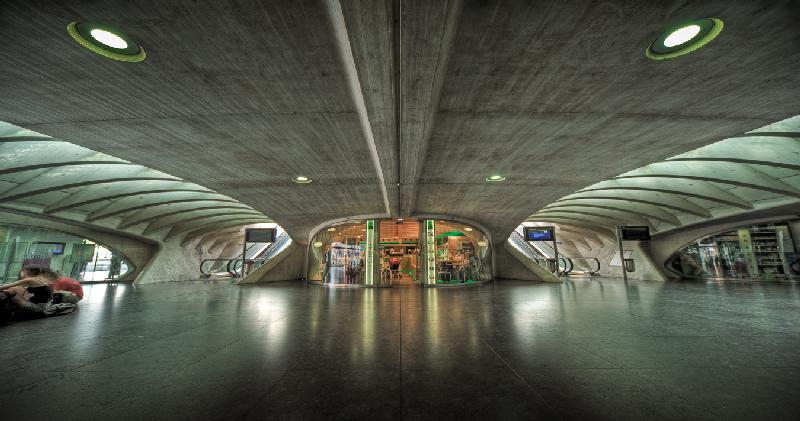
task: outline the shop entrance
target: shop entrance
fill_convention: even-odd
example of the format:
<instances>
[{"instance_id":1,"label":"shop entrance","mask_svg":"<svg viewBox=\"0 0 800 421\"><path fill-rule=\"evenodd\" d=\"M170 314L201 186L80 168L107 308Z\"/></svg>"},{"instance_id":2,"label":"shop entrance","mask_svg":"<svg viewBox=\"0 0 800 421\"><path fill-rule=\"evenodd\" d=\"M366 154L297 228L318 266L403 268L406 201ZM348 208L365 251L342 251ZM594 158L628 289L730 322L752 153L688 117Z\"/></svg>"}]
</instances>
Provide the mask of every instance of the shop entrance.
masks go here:
<instances>
[{"instance_id":1,"label":"shop entrance","mask_svg":"<svg viewBox=\"0 0 800 421\"><path fill-rule=\"evenodd\" d=\"M379 247L382 283L394 286L411 286L417 282L419 274L418 269L420 260L419 249L419 222L415 220L382 220L380 224L380 240Z\"/></svg>"},{"instance_id":2,"label":"shop entrance","mask_svg":"<svg viewBox=\"0 0 800 421\"><path fill-rule=\"evenodd\" d=\"M371 219L346 222L324 228L316 233L309 248L307 279L331 287L347 287L351 286L378 287L422 285L429 287L465 286L492 280L490 245L487 236L475 227L460 222L428 219Z\"/></svg>"}]
</instances>

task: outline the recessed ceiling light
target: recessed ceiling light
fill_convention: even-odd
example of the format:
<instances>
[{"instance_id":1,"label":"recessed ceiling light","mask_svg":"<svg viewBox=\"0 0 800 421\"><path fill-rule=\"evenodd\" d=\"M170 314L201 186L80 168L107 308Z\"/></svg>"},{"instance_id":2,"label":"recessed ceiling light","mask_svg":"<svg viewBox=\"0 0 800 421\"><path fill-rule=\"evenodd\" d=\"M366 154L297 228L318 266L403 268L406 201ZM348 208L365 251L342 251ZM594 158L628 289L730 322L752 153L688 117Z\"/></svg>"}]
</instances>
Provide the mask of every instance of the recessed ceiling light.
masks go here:
<instances>
[{"instance_id":1,"label":"recessed ceiling light","mask_svg":"<svg viewBox=\"0 0 800 421\"><path fill-rule=\"evenodd\" d=\"M313 244L315 248L320 248L323 244L322 242L318 241Z\"/></svg>"},{"instance_id":2,"label":"recessed ceiling light","mask_svg":"<svg viewBox=\"0 0 800 421\"><path fill-rule=\"evenodd\" d=\"M332 227L328 228L329 233L330 232L332 232L336 231L336 228L335 227Z\"/></svg>"},{"instance_id":3,"label":"recessed ceiling light","mask_svg":"<svg viewBox=\"0 0 800 421\"><path fill-rule=\"evenodd\" d=\"M108 25L85 22L72 22L67 27L67 31L73 39L86 48L96 53L115 60L131 62L138 62L144 60L146 56L144 49L140 46L129 36L123 32Z\"/></svg>"},{"instance_id":4,"label":"recessed ceiling light","mask_svg":"<svg viewBox=\"0 0 800 421\"><path fill-rule=\"evenodd\" d=\"M127 48L128 44L124 39L117 35L111 32L101 29L96 28L91 30L90 34L94 39L107 46L118 49L123 49Z\"/></svg>"},{"instance_id":5,"label":"recessed ceiling light","mask_svg":"<svg viewBox=\"0 0 800 421\"><path fill-rule=\"evenodd\" d=\"M672 47L677 46L683 44L687 42L693 38L699 33L701 29L699 25L689 25L684 27L683 27L676 30L667 36L664 41L664 46L668 47Z\"/></svg>"},{"instance_id":6,"label":"recessed ceiling light","mask_svg":"<svg viewBox=\"0 0 800 421\"><path fill-rule=\"evenodd\" d=\"M485 181L490 182L501 182L506 180L507 179L503 176L499 175L490 175L485 178Z\"/></svg>"},{"instance_id":7,"label":"recessed ceiling light","mask_svg":"<svg viewBox=\"0 0 800 421\"><path fill-rule=\"evenodd\" d=\"M698 49L714 39L721 31L723 27L723 21L713 18L707 18L705 19L698 19L680 22L665 29L661 34L646 50L646 56L655 60L664 60L674 58L688 53Z\"/></svg>"},{"instance_id":8,"label":"recessed ceiling light","mask_svg":"<svg viewBox=\"0 0 800 421\"><path fill-rule=\"evenodd\" d=\"M465 227L464 230L465 231L469 232L473 231L473 228L469 227Z\"/></svg>"},{"instance_id":9,"label":"recessed ceiling light","mask_svg":"<svg viewBox=\"0 0 800 421\"><path fill-rule=\"evenodd\" d=\"M298 176L293 179L293 181L296 183L303 184L307 184L312 182L313 181L309 178L305 176Z\"/></svg>"}]
</instances>

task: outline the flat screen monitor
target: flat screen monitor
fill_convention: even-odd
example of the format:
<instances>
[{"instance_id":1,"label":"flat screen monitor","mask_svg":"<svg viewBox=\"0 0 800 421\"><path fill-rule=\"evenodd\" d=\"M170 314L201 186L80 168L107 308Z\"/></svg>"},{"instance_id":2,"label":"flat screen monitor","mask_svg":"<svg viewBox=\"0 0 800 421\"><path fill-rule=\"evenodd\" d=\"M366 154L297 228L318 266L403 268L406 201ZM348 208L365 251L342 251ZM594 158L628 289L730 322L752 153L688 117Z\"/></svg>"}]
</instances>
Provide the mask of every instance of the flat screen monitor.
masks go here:
<instances>
[{"instance_id":1,"label":"flat screen monitor","mask_svg":"<svg viewBox=\"0 0 800 421\"><path fill-rule=\"evenodd\" d=\"M245 242L258 242L260 243L275 242L276 234L276 228L246 228Z\"/></svg>"},{"instance_id":2,"label":"flat screen monitor","mask_svg":"<svg viewBox=\"0 0 800 421\"><path fill-rule=\"evenodd\" d=\"M631 241L647 241L651 239L648 226L622 226L621 229L622 236L622 240Z\"/></svg>"},{"instance_id":3,"label":"flat screen monitor","mask_svg":"<svg viewBox=\"0 0 800 421\"><path fill-rule=\"evenodd\" d=\"M44 245L49 252L54 255L63 255L65 250L66 243L62 242L39 242L36 244Z\"/></svg>"},{"instance_id":4,"label":"flat screen monitor","mask_svg":"<svg viewBox=\"0 0 800 421\"><path fill-rule=\"evenodd\" d=\"M554 227L550 226L540 226L536 227L525 227L525 241L554 241L555 237L554 232Z\"/></svg>"}]
</instances>

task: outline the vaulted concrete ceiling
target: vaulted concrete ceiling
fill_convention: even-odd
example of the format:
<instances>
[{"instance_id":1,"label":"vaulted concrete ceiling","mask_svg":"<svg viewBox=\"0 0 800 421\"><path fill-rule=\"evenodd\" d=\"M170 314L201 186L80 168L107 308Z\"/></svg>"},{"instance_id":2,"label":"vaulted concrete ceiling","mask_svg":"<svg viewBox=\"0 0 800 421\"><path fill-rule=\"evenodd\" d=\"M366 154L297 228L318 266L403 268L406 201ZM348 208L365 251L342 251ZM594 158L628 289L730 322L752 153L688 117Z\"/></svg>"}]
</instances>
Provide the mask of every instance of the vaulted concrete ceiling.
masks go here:
<instances>
[{"instance_id":1,"label":"vaulted concrete ceiling","mask_svg":"<svg viewBox=\"0 0 800 421\"><path fill-rule=\"evenodd\" d=\"M663 161L646 165L592 185L564 197L544 207L530 217L529 221L547 221L589 227L604 226L612 231L619 225L648 225L652 231L660 234L673 230L746 214L761 214L770 209L800 209L800 115L675 156Z\"/></svg>"},{"instance_id":2,"label":"vaulted concrete ceiling","mask_svg":"<svg viewBox=\"0 0 800 421\"><path fill-rule=\"evenodd\" d=\"M268 224L272 222L265 215L229 197L174 176L0 121L0 210L60 219L66 222L86 224L120 231L155 240L167 241L181 236L184 243L200 238L209 232L255 224Z\"/></svg>"},{"instance_id":3,"label":"vaulted concrete ceiling","mask_svg":"<svg viewBox=\"0 0 800 421\"><path fill-rule=\"evenodd\" d=\"M122 0L55 2L8 0L0 8L0 119L175 175L240 200L271 217L301 242L312 227L331 219L352 215L387 214L398 216L437 214L468 218L489 227L499 239L536 210L582 188L639 167L798 114L800 15L792 2L756 1L658 2L411 1L187 1ZM721 36L688 56L657 63L644 57L644 50L665 26L681 19L717 16L726 23ZM146 49L148 56L142 63L121 63L96 55L76 44L65 32L67 23L78 20L108 23L124 29ZM483 178L493 172L507 176L505 183L487 184ZM299 174L315 180L304 186L290 180ZM604 215L622 217L611 209L598 209Z\"/></svg>"}]
</instances>

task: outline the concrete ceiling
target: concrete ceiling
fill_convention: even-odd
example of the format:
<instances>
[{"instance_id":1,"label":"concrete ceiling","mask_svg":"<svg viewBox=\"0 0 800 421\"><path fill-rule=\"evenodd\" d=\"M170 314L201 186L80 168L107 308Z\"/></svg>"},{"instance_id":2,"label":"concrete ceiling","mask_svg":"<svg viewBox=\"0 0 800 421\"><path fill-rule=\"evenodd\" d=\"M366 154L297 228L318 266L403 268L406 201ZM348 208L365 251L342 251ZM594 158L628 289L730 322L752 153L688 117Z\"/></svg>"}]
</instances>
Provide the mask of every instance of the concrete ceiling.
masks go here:
<instances>
[{"instance_id":1,"label":"concrete ceiling","mask_svg":"<svg viewBox=\"0 0 800 421\"><path fill-rule=\"evenodd\" d=\"M796 3L768 1L647 2L413 1L155 1L125 0L49 2L7 0L0 10L0 119L170 174L232 197L266 214L302 242L312 227L332 219L355 215L450 215L479 222L501 238L539 208L590 185L680 153L798 114L800 15ZM644 50L663 27L680 19L716 16L726 23L719 37L693 54L662 62L646 59ZM148 58L140 63L121 63L90 53L66 35L66 24L78 20L108 23L124 29L146 49ZM483 178L490 173L504 174L508 181L489 185ZM299 174L315 180L303 186L290 181Z\"/></svg>"},{"instance_id":2,"label":"concrete ceiling","mask_svg":"<svg viewBox=\"0 0 800 421\"><path fill-rule=\"evenodd\" d=\"M532 222L545 221L587 227L603 226L613 233L616 226L628 224L648 225L653 233L661 234L677 229L741 215L762 214L769 209L800 209L800 115L672 157L666 160L646 165L592 185L545 206L528 219Z\"/></svg>"},{"instance_id":3,"label":"concrete ceiling","mask_svg":"<svg viewBox=\"0 0 800 421\"><path fill-rule=\"evenodd\" d=\"M0 210L59 219L66 222L85 224L112 229L154 240L167 241L181 236L184 244L203 236L208 232L247 225L272 223L263 214L231 198L174 176L0 121Z\"/></svg>"}]
</instances>

